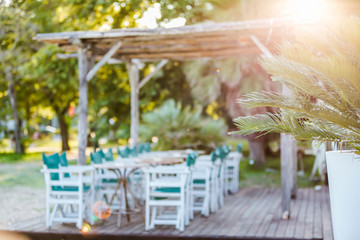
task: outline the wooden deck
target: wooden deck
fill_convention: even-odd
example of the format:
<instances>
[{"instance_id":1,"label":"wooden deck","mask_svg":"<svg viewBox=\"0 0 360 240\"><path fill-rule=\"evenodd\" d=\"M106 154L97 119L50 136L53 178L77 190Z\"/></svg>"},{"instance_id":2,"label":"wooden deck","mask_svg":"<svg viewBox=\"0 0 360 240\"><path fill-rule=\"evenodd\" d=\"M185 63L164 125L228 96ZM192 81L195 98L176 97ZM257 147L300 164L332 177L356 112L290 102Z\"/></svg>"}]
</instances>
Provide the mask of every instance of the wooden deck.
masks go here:
<instances>
[{"instance_id":1,"label":"wooden deck","mask_svg":"<svg viewBox=\"0 0 360 240\"><path fill-rule=\"evenodd\" d=\"M90 235L95 238L101 235L102 239L138 239L142 238L151 239L174 239L190 238L197 239L272 239L316 239L333 240L332 233L328 188L324 187L317 192L313 189L299 189L296 200L292 200L291 220L281 220L281 194L280 189L266 189L250 188L240 190L238 194L229 196L225 198L225 206L219 212L212 214L207 218L196 215L195 219L185 229L182 233L170 226L158 226L153 230L146 232L144 229L144 223L142 219L138 214L133 216L129 224L123 216L122 223L121 229L116 227L116 216L111 216L102 226L98 223L93 226ZM70 225L54 224L51 230L45 229L45 225L44 218L39 218L32 221L28 221L15 225L13 230L24 232L34 239L45 239L51 232L51 239L88 239L80 234L74 225Z\"/></svg>"}]
</instances>

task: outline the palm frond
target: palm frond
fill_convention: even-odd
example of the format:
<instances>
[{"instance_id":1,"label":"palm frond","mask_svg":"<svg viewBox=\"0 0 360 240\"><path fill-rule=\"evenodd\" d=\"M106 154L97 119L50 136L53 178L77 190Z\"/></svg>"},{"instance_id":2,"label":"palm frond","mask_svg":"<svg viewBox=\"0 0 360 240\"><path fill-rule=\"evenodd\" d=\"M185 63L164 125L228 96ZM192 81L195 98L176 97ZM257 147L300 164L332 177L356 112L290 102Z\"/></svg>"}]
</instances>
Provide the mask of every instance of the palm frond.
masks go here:
<instances>
[{"instance_id":1,"label":"palm frond","mask_svg":"<svg viewBox=\"0 0 360 240\"><path fill-rule=\"evenodd\" d=\"M320 102L312 102L310 101L304 102L306 99L302 96L297 96L296 98L292 98L273 92L258 92L256 93L252 93L244 96L244 99L239 99L238 103L242 104L246 107L250 108L266 106L289 110L305 114L309 117L311 116L320 119L331 122L349 130L354 131L360 134L360 126L354 117L352 113L346 114L342 112L328 106Z\"/></svg>"},{"instance_id":2,"label":"palm frond","mask_svg":"<svg viewBox=\"0 0 360 240\"><path fill-rule=\"evenodd\" d=\"M252 116L235 118L234 123L240 130L232 133L239 133L243 135L247 135L258 132L262 135L273 132L289 134L294 136L299 139L304 140L333 141L360 144L360 134L355 133L346 129L344 129L332 123L319 120L313 121L309 120L305 115L300 115L291 111L280 111L282 112L273 114L271 113Z\"/></svg>"}]
</instances>

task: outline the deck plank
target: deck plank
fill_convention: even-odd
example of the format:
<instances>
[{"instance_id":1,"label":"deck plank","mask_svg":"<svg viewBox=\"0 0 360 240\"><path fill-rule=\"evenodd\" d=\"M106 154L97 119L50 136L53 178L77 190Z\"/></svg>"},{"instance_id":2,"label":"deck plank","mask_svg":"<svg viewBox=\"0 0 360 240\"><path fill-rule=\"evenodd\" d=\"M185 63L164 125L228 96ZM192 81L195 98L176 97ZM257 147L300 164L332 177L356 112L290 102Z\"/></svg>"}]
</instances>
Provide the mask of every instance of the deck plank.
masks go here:
<instances>
[{"instance_id":1,"label":"deck plank","mask_svg":"<svg viewBox=\"0 0 360 240\"><path fill-rule=\"evenodd\" d=\"M251 192L252 191L247 192L243 191L242 194L240 194L233 196L231 195L227 198L231 198L229 200L225 202L224 210L220 210L219 213L219 218L214 215L213 216L211 223L208 224L206 228L204 228L202 232L198 233L200 234L204 234L209 233L214 235L223 236L228 235L230 230L231 225L229 225L229 223L228 219L233 219L235 223L238 216L237 217L238 212L242 212L240 210L246 206L248 201L243 201L239 202L234 198L237 198L249 196L253 196ZM254 189L252 189L253 194L254 193Z\"/></svg>"},{"instance_id":2,"label":"deck plank","mask_svg":"<svg viewBox=\"0 0 360 240\"><path fill-rule=\"evenodd\" d=\"M281 208L281 198L277 197L276 193L275 195L274 193L272 200L271 198L269 202L271 205L268 212L266 212L266 216L264 218L262 223L257 230L255 234L256 237L264 237L266 233L269 229L271 224L271 220L276 216L278 216Z\"/></svg>"},{"instance_id":3,"label":"deck plank","mask_svg":"<svg viewBox=\"0 0 360 240\"><path fill-rule=\"evenodd\" d=\"M315 204L314 197L314 191L309 191L308 199L309 203L313 203L313 204L308 204L308 207L306 212L305 221L305 226L304 237L307 238L311 238L313 235L314 216L314 203Z\"/></svg>"},{"instance_id":4,"label":"deck plank","mask_svg":"<svg viewBox=\"0 0 360 240\"><path fill-rule=\"evenodd\" d=\"M116 225L117 215L112 215L104 222L98 222L92 226L92 234L100 234L123 236L131 236L156 238L156 236L177 237L189 238L200 237L210 239L228 238L249 239L253 238L262 239L316 239L333 240L332 231L328 187L323 187L318 192L313 189L298 189L297 199L291 201L291 216L290 220L281 220L281 189L265 189L253 188L241 189L236 195L230 195L225 198L225 206L217 212L212 214L207 218L196 213L194 218L181 234L174 226L157 226L152 230L146 232L144 222L140 215L133 215L129 224L123 215L120 229ZM50 230L46 229L44 217L43 217L15 224L12 228L17 231L39 233L57 233L64 234L69 233L80 234L80 232L75 226L75 224L64 224L54 223Z\"/></svg>"},{"instance_id":5,"label":"deck plank","mask_svg":"<svg viewBox=\"0 0 360 240\"><path fill-rule=\"evenodd\" d=\"M259 202L257 206L251 215L250 219L253 221L246 221L243 227L237 234L237 235L242 236L247 236L251 237L255 235L256 231L260 226L264 220L265 214L266 216L267 211L264 211L264 209L269 209L271 203L272 205L274 200L273 198L275 189L269 189L271 190L266 193L266 197L263 197Z\"/></svg>"},{"instance_id":6,"label":"deck plank","mask_svg":"<svg viewBox=\"0 0 360 240\"><path fill-rule=\"evenodd\" d=\"M322 213L323 239L326 240L333 240L333 232L331 219L330 204L329 193L327 188L327 191L322 191Z\"/></svg>"},{"instance_id":7,"label":"deck plank","mask_svg":"<svg viewBox=\"0 0 360 240\"><path fill-rule=\"evenodd\" d=\"M243 226L248 219L251 213L257 206L259 199L266 197L266 191L262 190L263 191L258 192L253 196L249 196L247 199L248 201L240 213L237 214L238 217L231 222L233 223L229 225L233 227L231 227L227 235L230 236L236 236L239 231Z\"/></svg>"},{"instance_id":8,"label":"deck plank","mask_svg":"<svg viewBox=\"0 0 360 240\"><path fill-rule=\"evenodd\" d=\"M299 214L300 207L302 202L306 196L305 197L304 191L298 191L296 195L296 199L293 199L291 203L291 207L290 218L288 221L288 224L285 233L285 237L291 238L294 237L295 233L295 230Z\"/></svg>"},{"instance_id":9,"label":"deck plank","mask_svg":"<svg viewBox=\"0 0 360 240\"><path fill-rule=\"evenodd\" d=\"M295 232L294 237L297 238L303 238L305 227L305 221L306 213L308 205L309 200L308 199L308 189L304 189L303 194L304 194L304 198L302 199L301 204L299 211L299 213L296 224Z\"/></svg>"},{"instance_id":10,"label":"deck plank","mask_svg":"<svg viewBox=\"0 0 360 240\"><path fill-rule=\"evenodd\" d=\"M314 196L315 194L314 202L315 200L314 207L314 217L313 234L313 238L316 239L321 239L322 237L322 226L321 221L322 223L321 206L321 191L315 191Z\"/></svg>"}]
</instances>

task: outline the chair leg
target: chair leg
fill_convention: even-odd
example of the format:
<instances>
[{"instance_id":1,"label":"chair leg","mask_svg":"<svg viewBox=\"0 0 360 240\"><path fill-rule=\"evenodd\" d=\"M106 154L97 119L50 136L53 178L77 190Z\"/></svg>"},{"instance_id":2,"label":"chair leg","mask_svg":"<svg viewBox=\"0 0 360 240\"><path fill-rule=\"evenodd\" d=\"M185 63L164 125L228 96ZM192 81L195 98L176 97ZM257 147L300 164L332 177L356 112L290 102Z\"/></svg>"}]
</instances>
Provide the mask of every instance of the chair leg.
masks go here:
<instances>
[{"instance_id":1,"label":"chair leg","mask_svg":"<svg viewBox=\"0 0 360 240\"><path fill-rule=\"evenodd\" d=\"M147 232L150 228L150 207L148 201L146 201L145 212L145 229Z\"/></svg>"},{"instance_id":2,"label":"chair leg","mask_svg":"<svg viewBox=\"0 0 360 240\"><path fill-rule=\"evenodd\" d=\"M58 205L58 204L57 202L54 206L50 216L49 225L50 226L51 226L55 217L57 211Z\"/></svg>"},{"instance_id":3,"label":"chair leg","mask_svg":"<svg viewBox=\"0 0 360 240\"><path fill-rule=\"evenodd\" d=\"M95 202L95 190L93 187L90 193L90 199L91 197L89 209L88 212L89 210L90 224L92 224L93 226L94 222L93 213L93 209Z\"/></svg>"},{"instance_id":4,"label":"chair leg","mask_svg":"<svg viewBox=\"0 0 360 240\"><path fill-rule=\"evenodd\" d=\"M180 208L178 213L179 217L179 231L182 232L184 231L185 221L185 213L184 209L185 211L184 201L181 206L178 208Z\"/></svg>"},{"instance_id":5,"label":"chair leg","mask_svg":"<svg viewBox=\"0 0 360 240\"><path fill-rule=\"evenodd\" d=\"M83 224L83 205L82 198L83 197L79 196L78 207L78 219L76 225L78 229L81 229Z\"/></svg>"},{"instance_id":6,"label":"chair leg","mask_svg":"<svg viewBox=\"0 0 360 240\"><path fill-rule=\"evenodd\" d=\"M158 207L154 206L152 208L151 220L150 227L151 229L155 227L155 221L157 214L157 208Z\"/></svg>"},{"instance_id":7,"label":"chair leg","mask_svg":"<svg viewBox=\"0 0 360 240\"><path fill-rule=\"evenodd\" d=\"M205 193L203 201L202 215L208 217L209 215L210 209L211 193L211 184L208 180L205 185Z\"/></svg>"},{"instance_id":8,"label":"chair leg","mask_svg":"<svg viewBox=\"0 0 360 240\"><path fill-rule=\"evenodd\" d=\"M47 193L46 198L46 212L45 216L46 220L46 228L48 228L48 230L51 226L50 221L50 208L49 197Z\"/></svg>"},{"instance_id":9,"label":"chair leg","mask_svg":"<svg viewBox=\"0 0 360 240\"><path fill-rule=\"evenodd\" d=\"M193 220L194 218L194 211L193 206L194 208L194 194L193 196L192 191L190 191L189 196L189 216L190 220Z\"/></svg>"},{"instance_id":10,"label":"chair leg","mask_svg":"<svg viewBox=\"0 0 360 240\"><path fill-rule=\"evenodd\" d=\"M121 224L121 210L119 209L117 220L117 227L120 228Z\"/></svg>"}]
</instances>

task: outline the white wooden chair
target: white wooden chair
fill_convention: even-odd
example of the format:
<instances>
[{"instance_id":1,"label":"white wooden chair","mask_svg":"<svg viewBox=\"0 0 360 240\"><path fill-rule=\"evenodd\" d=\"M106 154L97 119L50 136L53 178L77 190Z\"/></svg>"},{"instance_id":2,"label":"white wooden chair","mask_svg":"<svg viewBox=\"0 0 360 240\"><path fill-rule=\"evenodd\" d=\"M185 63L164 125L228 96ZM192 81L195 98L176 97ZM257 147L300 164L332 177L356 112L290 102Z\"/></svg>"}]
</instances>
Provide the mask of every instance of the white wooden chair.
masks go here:
<instances>
[{"instance_id":1,"label":"white wooden chair","mask_svg":"<svg viewBox=\"0 0 360 240\"><path fill-rule=\"evenodd\" d=\"M238 192L239 184L239 172L240 162L242 158L242 154L241 153L236 151L237 152L232 152L226 157L224 162L225 164L225 170L224 174L225 186L224 185L225 194L226 196L229 192L233 194L234 194Z\"/></svg>"},{"instance_id":2,"label":"white wooden chair","mask_svg":"<svg viewBox=\"0 0 360 240\"><path fill-rule=\"evenodd\" d=\"M192 205L194 211L201 211L201 214L205 216L209 216L210 212L216 212L218 207L218 172L219 170L218 163L216 163L216 157L215 152L212 152L211 155L204 155L199 157L195 165L192 176L193 180L192 193Z\"/></svg>"},{"instance_id":3,"label":"white wooden chair","mask_svg":"<svg viewBox=\"0 0 360 240\"><path fill-rule=\"evenodd\" d=\"M174 225L178 230L183 231L186 223L189 218L189 211L188 207L190 202L190 198L189 189L190 171L188 167L161 166L144 169L146 186L145 211L145 230L149 230L155 227L155 225ZM169 207L175 208L175 212L169 212Z\"/></svg>"},{"instance_id":4,"label":"white wooden chair","mask_svg":"<svg viewBox=\"0 0 360 240\"><path fill-rule=\"evenodd\" d=\"M215 163L218 165L217 174L217 186L218 206L220 208L222 208L224 204L225 189L226 179L226 160L231 150L231 147L225 145L221 147L217 147L215 153L219 160Z\"/></svg>"},{"instance_id":5,"label":"white wooden chair","mask_svg":"<svg viewBox=\"0 0 360 240\"><path fill-rule=\"evenodd\" d=\"M94 193L95 191L93 182L94 180L94 169L90 166L79 166L59 167L60 163L59 154L55 154L48 157L44 155L43 156L44 163L42 171L44 174L46 189L46 227L50 228L54 222L69 223L76 223L76 226L80 229L83 224L83 218L86 216L91 223L93 223L92 214L92 207L94 204ZM60 177L66 173L70 173L70 177ZM86 210L87 204L88 206L87 211Z\"/></svg>"},{"instance_id":6,"label":"white wooden chair","mask_svg":"<svg viewBox=\"0 0 360 240\"><path fill-rule=\"evenodd\" d=\"M112 210L118 209L121 202L121 191L119 188L115 194L115 191L118 185L118 180L119 176L116 176L115 172L105 169L96 169L96 183L99 187L99 193L100 197L99 198L109 204ZM90 154L91 162L92 165L101 164L105 164L111 160L105 160L105 155L102 151L98 151Z\"/></svg>"}]
</instances>

